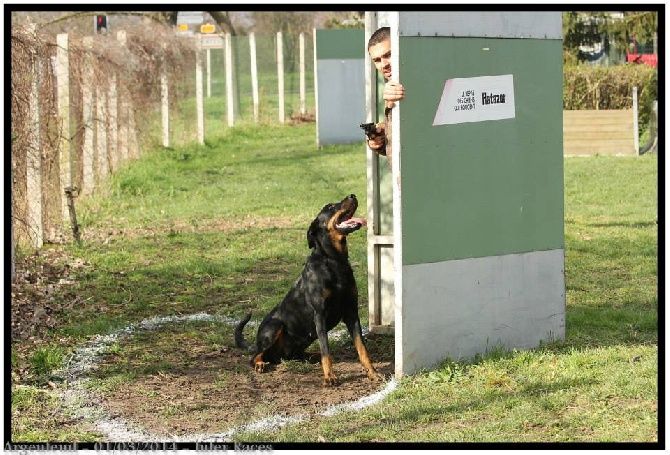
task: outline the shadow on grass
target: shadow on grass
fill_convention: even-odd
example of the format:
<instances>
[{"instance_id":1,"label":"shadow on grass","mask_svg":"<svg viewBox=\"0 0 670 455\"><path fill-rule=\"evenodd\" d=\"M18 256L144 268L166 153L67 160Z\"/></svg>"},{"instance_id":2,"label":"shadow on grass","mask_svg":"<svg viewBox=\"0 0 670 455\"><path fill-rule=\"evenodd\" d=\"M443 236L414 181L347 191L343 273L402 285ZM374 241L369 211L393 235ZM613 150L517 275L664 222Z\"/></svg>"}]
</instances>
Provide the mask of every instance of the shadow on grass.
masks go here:
<instances>
[{"instance_id":1,"label":"shadow on grass","mask_svg":"<svg viewBox=\"0 0 670 455\"><path fill-rule=\"evenodd\" d=\"M593 235L594 239L590 240L568 236L566 248L566 290L567 296L566 319L566 339L564 343L576 347L589 347L656 343L658 336L658 320L657 255L656 234L649 232L632 234L628 232L633 226L620 222L627 230L620 231L617 236L599 236L597 231Z\"/></svg>"},{"instance_id":2,"label":"shadow on grass","mask_svg":"<svg viewBox=\"0 0 670 455\"><path fill-rule=\"evenodd\" d=\"M429 406L413 406L403 408L398 415L402 421L415 422L428 419L433 416L436 420L443 420L445 415L460 415L464 410L470 411L488 411L491 403L497 403L502 401L535 398L541 395L570 390L575 388L597 384L597 380L591 379L573 379L557 380L548 384L546 381L530 381L518 389L509 391L503 390L488 391L481 396L471 400L459 400L447 405L436 402Z\"/></svg>"},{"instance_id":3,"label":"shadow on grass","mask_svg":"<svg viewBox=\"0 0 670 455\"><path fill-rule=\"evenodd\" d=\"M243 229L227 233L182 233L143 237L107 244L89 243L79 252L91 262L91 267L78 277L75 287L61 298L65 301L75 298L86 303L70 308L62 314L63 322L56 331L78 338L107 333L149 317L191 314L202 312L238 317L251 310L256 315L263 314L279 303L299 275L309 253L302 228L266 228ZM354 267L360 286L367 286L364 266ZM352 252L352 259L365 252L360 247L358 252ZM366 308L365 302L361 302L361 308Z\"/></svg>"},{"instance_id":4,"label":"shadow on grass","mask_svg":"<svg viewBox=\"0 0 670 455\"><path fill-rule=\"evenodd\" d=\"M612 227L633 228L637 229L642 228L654 227L658 225L657 221L640 221L636 222L619 222L597 223L587 223L586 226L599 228L602 227Z\"/></svg>"}]
</instances>

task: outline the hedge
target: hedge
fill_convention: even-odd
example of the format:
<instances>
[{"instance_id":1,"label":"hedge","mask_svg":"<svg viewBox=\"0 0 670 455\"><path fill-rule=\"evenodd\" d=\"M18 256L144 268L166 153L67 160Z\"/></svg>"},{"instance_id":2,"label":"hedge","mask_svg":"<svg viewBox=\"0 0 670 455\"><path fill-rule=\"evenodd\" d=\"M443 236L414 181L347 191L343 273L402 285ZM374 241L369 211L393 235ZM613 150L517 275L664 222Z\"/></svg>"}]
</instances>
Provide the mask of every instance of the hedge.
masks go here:
<instances>
[{"instance_id":1,"label":"hedge","mask_svg":"<svg viewBox=\"0 0 670 455\"><path fill-rule=\"evenodd\" d=\"M610 109L632 109L632 90L634 86L638 86L639 122L641 130L647 130L653 101L657 99L657 70L646 65L636 64L627 64L607 67L586 65L564 66L563 71L563 108L567 110Z\"/></svg>"}]
</instances>

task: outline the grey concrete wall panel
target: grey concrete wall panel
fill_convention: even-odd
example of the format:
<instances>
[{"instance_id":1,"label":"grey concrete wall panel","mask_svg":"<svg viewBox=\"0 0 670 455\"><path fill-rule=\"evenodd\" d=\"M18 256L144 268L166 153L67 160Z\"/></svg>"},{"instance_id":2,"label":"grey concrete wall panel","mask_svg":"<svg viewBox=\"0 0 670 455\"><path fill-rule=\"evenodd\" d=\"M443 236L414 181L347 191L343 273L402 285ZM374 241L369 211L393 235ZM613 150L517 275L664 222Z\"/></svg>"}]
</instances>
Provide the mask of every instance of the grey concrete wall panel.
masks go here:
<instances>
[{"instance_id":1,"label":"grey concrete wall panel","mask_svg":"<svg viewBox=\"0 0 670 455\"><path fill-rule=\"evenodd\" d=\"M453 360L470 358L476 354L489 351L497 347L509 348L534 348L543 340L564 339L565 333L564 250L556 250L403 266L403 308L396 309L403 312L403 331L399 340L396 335L396 348L401 347L403 373L410 374L421 368L434 366L447 356Z\"/></svg>"},{"instance_id":2,"label":"grey concrete wall panel","mask_svg":"<svg viewBox=\"0 0 670 455\"><path fill-rule=\"evenodd\" d=\"M526 12L522 11L514 12L476 12L447 11L443 12L403 12L399 27L399 36L424 36L473 37L512 38L562 39L562 20L560 12Z\"/></svg>"},{"instance_id":3,"label":"grey concrete wall panel","mask_svg":"<svg viewBox=\"0 0 670 455\"><path fill-rule=\"evenodd\" d=\"M365 90L364 59L328 59L317 61L318 101L318 135L319 145L350 143L363 141L364 135L359 125L365 122L366 117L365 104Z\"/></svg>"}]
</instances>

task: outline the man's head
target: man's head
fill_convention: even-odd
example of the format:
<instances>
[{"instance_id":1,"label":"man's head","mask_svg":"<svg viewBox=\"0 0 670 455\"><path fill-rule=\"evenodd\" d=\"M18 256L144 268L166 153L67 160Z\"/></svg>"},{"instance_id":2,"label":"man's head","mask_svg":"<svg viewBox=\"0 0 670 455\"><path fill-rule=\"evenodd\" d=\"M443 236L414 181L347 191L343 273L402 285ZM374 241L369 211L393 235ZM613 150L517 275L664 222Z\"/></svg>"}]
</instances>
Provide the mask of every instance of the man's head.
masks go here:
<instances>
[{"instance_id":1,"label":"man's head","mask_svg":"<svg viewBox=\"0 0 670 455\"><path fill-rule=\"evenodd\" d=\"M382 27L372 34L368 42L368 51L376 69L382 73L385 80L389 80L391 77L391 57L390 34L390 27Z\"/></svg>"}]
</instances>

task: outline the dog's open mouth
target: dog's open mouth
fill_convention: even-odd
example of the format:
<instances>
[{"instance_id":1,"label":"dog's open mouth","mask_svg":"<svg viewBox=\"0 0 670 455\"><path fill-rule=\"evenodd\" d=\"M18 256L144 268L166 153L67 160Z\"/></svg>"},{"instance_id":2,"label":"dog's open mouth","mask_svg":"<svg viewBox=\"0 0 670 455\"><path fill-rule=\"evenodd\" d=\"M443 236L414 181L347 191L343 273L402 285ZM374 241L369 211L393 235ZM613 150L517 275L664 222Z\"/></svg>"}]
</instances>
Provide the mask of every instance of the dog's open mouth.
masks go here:
<instances>
[{"instance_id":1,"label":"dog's open mouth","mask_svg":"<svg viewBox=\"0 0 670 455\"><path fill-rule=\"evenodd\" d=\"M336 227L337 229L342 231L345 230L349 230L349 231L358 229L367 224L366 220L362 218L351 217L337 224Z\"/></svg>"},{"instance_id":2,"label":"dog's open mouth","mask_svg":"<svg viewBox=\"0 0 670 455\"><path fill-rule=\"evenodd\" d=\"M353 216L357 208L357 205L354 201L349 209L341 214L335 227L341 232L346 233L352 232L359 229L363 226L367 225L366 219Z\"/></svg>"}]
</instances>

